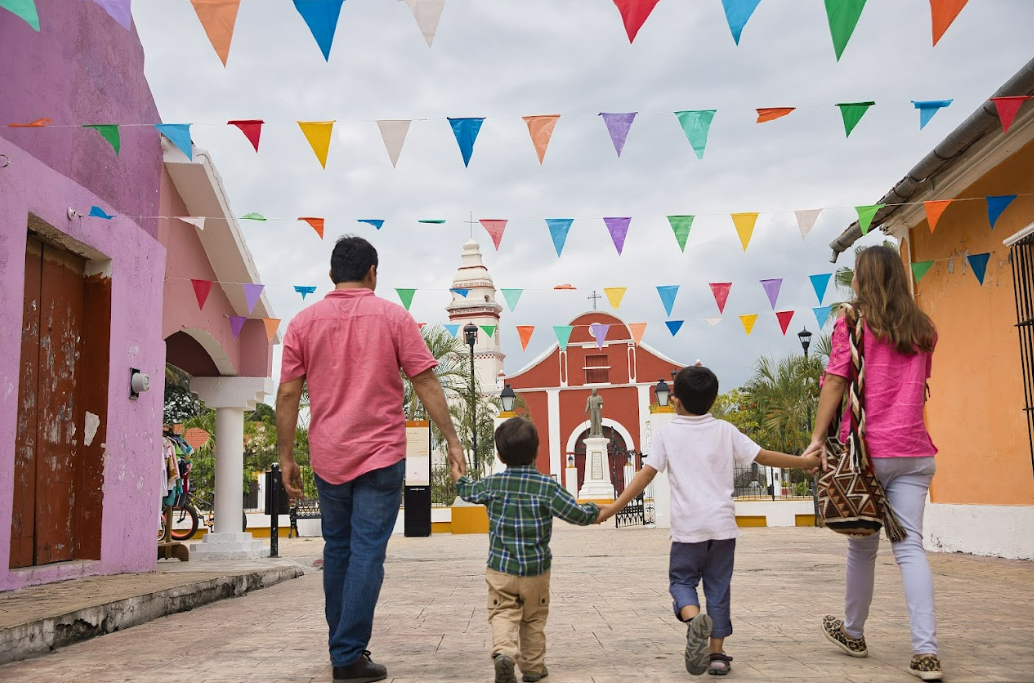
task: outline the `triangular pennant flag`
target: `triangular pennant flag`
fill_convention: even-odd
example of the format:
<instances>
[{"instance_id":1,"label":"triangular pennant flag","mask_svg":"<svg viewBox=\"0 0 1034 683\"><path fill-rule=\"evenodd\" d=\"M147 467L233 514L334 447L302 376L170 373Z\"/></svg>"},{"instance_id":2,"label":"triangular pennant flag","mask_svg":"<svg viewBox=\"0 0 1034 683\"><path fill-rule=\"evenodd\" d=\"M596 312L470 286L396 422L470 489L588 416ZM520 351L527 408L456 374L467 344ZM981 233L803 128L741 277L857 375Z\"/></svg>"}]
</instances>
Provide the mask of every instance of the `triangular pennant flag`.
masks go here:
<instances>
[{"instance_id":1,"label":"triangular pennant flag","mask_svg":"<svg viewBox=\"0 0 1034 683\"><path fill-rule=\"evenodd\" d=\"M254 309L257 304L265 286L261 284L246 283L242 285L248 307L249 315L253 313Z\"/></svg>"},{"instance_id":2,"label":"triangular pennant flag","mask_svg":"<svg viewBox=\"0 0 1034 683\"><path fill-rule=\"evenodd\" d=\"M465 298L469 295L470 289L462 288L451 288L450 291L456 294L461 297Z\"/></svg>"},{"instance_id":3,"label":"triangular pennant flag","mask_svg":"<svg viewBox=\"0 0 1034 683\"><path fill-rule=\"evenodd\" d=\"M846 136L848 138L869 108L875 105L875 101L866 101L868 102L844 103L838 103L836 106L840 109L845 127Z\"/></svg>"},{"instance_id":4,"label":"triangular pennant flag","mask_svg":"<svg viewBox=\"0 0 1034 683\"><path fill-rule=\"evenodd\" d=\"M416 290L417 289L412 289L396 288L396 291L403 305L407 311L410 309Z\"/></svg>"},{"instance_id":5,"label":"triangular pennant flag","mask_svg":"<svg viewBox=\"0 0 1034 683\"><path fill-rule=\"evenodd\" d=\"M825 0L825 6L837 61L839 61L855 29L867 0Z\"/></svg>"},{"instance_id":6,"label":"triangular pennant flag","mask_svg":"<svg viewBox=\"0 0 1034 683\"><path fill-rule=\"evenodd\" d=\"M710 287L717 303L720 313L724 313L724 309L732 287L732 283L710 283Z\"/></svg>"},{"instance_id":7,"label":"triangular pennant flag","mask_svg":"<svg viewBox=\"0 0 1034 683\"><path fill-rule=\"evenodd\" d=\"M190 0L211 44L225 67L227 62L239 8L240 0Z\"/></svg>"},{"instance_id":8,"label":"triangular pennant flag","mask_svg":"<svg viewBox=\"0 0 1034 683\"><path fill-rule=\"evenodd\" d=\"M99 207L92 205L88 215L92 217L96 217L108 220L112 219L115 216L110 215L105 212Z\"/></svg>"},{"instance_id":9,"label":"triangular pennant flag","mask_svg":"<svg viewBox=\"0 0 1034 683\"><path fill-rule=\"evenodd\" d=\"M498 252L498 250L508 221L499 219L481 219L480 222L489 234Z\"/></svg>"},{"instance_id":10,"label":"triangular pennant flag","mask_svg":"<svg viewBox=\"0 0 1034 683\"><path fill-rule=\"evenodd\" d=\"M406 138L411 124L411 120L378 120L377 123L384 143L393 167L396 167Z\"/></svg>"},{"instance_id":11,"label":"triangular pennant flag","mask_svg":"<svg viewBox=\"0 0 1034 683\"><path fill-rule=\"evenodd\" d=\"M667 217L675 235L681 250L684 254L686 244L692 227L693 222L695 217L691 215L673 215Z\"/></svg>"},{"instance_id":12,"label":"triangular pennant flag","mask_svg":"<svg viewBox=\"0 0 1034 683\"><path fill-rule=\"evenodd\" d=\"M603 349L606 339L607 334L610 328L610 324L594 323L589 325L591 335L596 342L598 349Z\"/></svg>"},{"instance_id":13,"label":"triangular pennant flag","mask_svg":"<svg viewBox=\"0 0 1034 683\"><path fill-rule=\"evenodd\" d=\"M281 321L281 319L263 318L263 321L265 328L268 340L271 344L275 339L278 328Z\"/></svg>"},{"instance_id":14,"label":"triangular pennant flag","mask_svg":"<svg viewBox=\"0 0 1034 683\"><path fill-rule=\"evenodd\" d=\"M497 326L493 325L481 325L480 328L489 338L493 338Z\"/></svg>"},{"instance_id":15,"label":"triangular pennant flag","mask_svg":"<svg viewBox=\"0 0 1034 683\"><path fill-rule=\"evenodd\" d=\"M320 122L309 122L297 121L300 127L322 167L325 169L331 139L334 121ZM335 2L338 0L326 0L329 2Z\"/></svg>"},{"instance_id":16,"label":"triangular pennant flag","mask_svg":"<svg viewBox=\"0 0 1034 683\"><path fill-rule=\"evenodd\" d=\"M782 281L781 277L776 279L763 279L760 282L768 298L773 309L775 309L781 288Z\"/></svg>"},{"instance_id":17,"label":"triangular pennant flag","mask_svg":"<svg viewBox=\"0 0 1034 683\"><path fill-rule=\"evenodd\" d=\"M417 223L426 224L440 225L446 223L446 220L442 219L419 219Z\"/></svg>"},{"instance_id":18,"label":"triangular pennant flag","mask_svg":"<svg viewBox=\"0 0 1034 683\"><path fill-rule=\"evenodd\" d=\"M155 124L156 129L179 149L183 154L187 156L188 160L192 160L192 143L190 133L190 128L191 124Z\"/></svg>"},{"instance_id":19,"label":"triangular pennant flag","mask_svg":"<svg viewBox=\"0 0 1034 683\"><path fill-rule=\"evenodd\" d=\"M823 209L813 209L811 210L802 210L794 211L803 240L808 234L812 229Z\"/></svg>"},{"instance_id":20,"label":"triangular pennant flag","mask_svg":"<svg viewBox=\"0 0 1034 683\"><path fill-rule=\"evenodd\" d=\"M969 0L930 0L932 17L932 25L933 45L936 46L940 39L966 5Z\"/></svg>"},{"instance_id":21,"label":"triangular pennant flag","mask_svg":"<svg viewBox=\"0 0 1034 683\"><path fill-rule=\"evenodd\" d=\"M52 119L44 117L40 118L28 123L11 123L7 124L7 127L12 128L32 128L45 127L53 123ZM1 4L3 0L0 0Z\"/></svg>"},{"instance_id":22,"label":"triangular pennant flag","mask_svg":"<svg viewBox=\"0 0 1034 683\"><path fill-rule=\"evenodd\" d=\"M954 100L923 101L912 101L913 106L920 112L920 129L922 130L940 109L950 106Z\"/></svg>"},{"instance_id":23,"label":"triangular pennant flag","mask_svg":"<svg viewBox=\"0 0 1034 683\"><path fill-rule=\"evenodd\" d=\"M229 316L229 321L233 339L237 339L247 319L246 317L238 316Z\"/></svg>"},{"instance_id":24,"label":"triangular pennant flag","mask_svg":"<svg viewBox=\"0 0 1034 683\"><path fill-rule=\"evenodd\" d=\"M967 256L968 261L973 270L975 276L981 285L983 285L987 267L991 253L983 253L981 254L975 254Z\"/></svg>"},{"instance_id":25,"label":"triangular pennant flag","mask_svg":"<svg viewBox=\"0 0 1034 683\"><path fill-rule=\"evenodd\" d=\"M750 335L756 322L758 318L758 314L751 314L749 315L740 315L739 317L745 331L748 336Z\"/></svg>"},{"instance_id":26,"label":"triangular pennant flag","mask_svg":"<svg viewBox=\"0 0 1034 683\"><path fill-rule=\"evenodd\" d=\"M622 17L625 29L630 43L634 41L640 29L652 12L659 0L614 0L614 3L617 7Z\"/></svg>"},{"instance_id":27,"label":"triangular pennant flag","mask_svg":"<svg viewBox=\"0 0 1034 683\"><path fill-rule=\"evenodd\" d=\"M131 0L92 0L97 4L104 9L105 12L119 23L125 30L132 30L132 23Z\"/></svg>"},{"instance_id":28,"label":"triangular pennant flag","mask_svg":"<svg viewBox=\"0 0 1034 683\"><path fill-rule=\"evenodd\" d=\"M469 163L471 158L474 146L482 126L484 118L449 118L448 120L452 128L454 135L459 146L465 167L469 167Z\"/></svg>"},{"instance_id":29,"label":"triangular pennant flag","mask_svg":"<svg viewBox=\"0 0 1034 683\"><path fill-rule=\"evenodd\" d=\"M629 113L600 113L599 116L603 117L605 123L618 157L621 156L628 134L633 122L637 116L637 112Z\"/></svg>"},{"instance_id":30,"label":"triangular pennant flag","mask_svg":"<svg viewBox=\"0 0 1034 683\"><path fill-rule=\"evenodd\" d=\"M673 337L677 335L678 332L681 328L684 323L684 320L669 320L664 322L665 323Z\"/></svg>"},{"instance_id":31,"label":"triangular pennant flag","mask_svg":"<svg viewBox=\"0 0 1034 683\"><path fill-rule=\"evenodd\" d=\"M572 326L553 326L554 331L558 341L561 350L566 350L573 328Z\"/></svg>"},{"instance_id":32,"label":"triangular pennant flag","mask_svg":"<svg viewBox=\"0 0 1034 683\"><path fill-rule=\"evenodd\" d=\"M746 251L752 236L759 214L757 213L733 213L731 216L744 251Z\"/></svg>"},{"instance_id":33,"label":"triangular pennant flag","mask_svg":"<svg viewBox=\"0 0 1034 683\"><path fill-rule=\"evenodd\" d=\"M722 0L723 5L729 26L737 46L740 41L740 37L743 29L759 4L761 0Z\"/></svg>"},{"instance_id":34,"label":"triangular pennant flag","mask_svg":"<svg viewBox=\"0 0 1034 683\"><path fill-rule=\"evenodd\" d=\"M794 315L794 311L789 311L775 312L783 334L785 336L789 325Z\"/></svg>"},{"instance_id":35,"label":"triangular pennant flag","mask_svg":"<svg viewBox=\"0 0 1034 683\"><path fill-rule=\"evenodd\" d=\"M214 281L207 280L191 279L191 282L199 305L199 309L203 309L205 303L211 290Z\"/></svg>"},{"instance_id":36,"label":"triangular pennant flag","mask_svg":"<svg viewBox=\"0 0 1034 683\"><path fill-rule=\"evenodd\" d=\"M624 244L632 217L606 217L604 221L612 238L615 247L619 255L622 253Z\"/></svg>"},{"instance_id":37,"label":"triangular pennant flag","mask_svg":"<svg viewBox=\"0 0 1034 683\"><path fill-rule=\"evenodd\" d=\"M535 329L535 327L530 325L522 325L516 327L522 346L522 350L527 350L528 345Z\"/></svg>"},{"instance_id":38,"label":"triangular pennant flag","mask_svg":"<svg viewBox=\"0 0 1034 683\"><path fill-rule=\"evenodd\" d=\"M345 0L293 0L296 9L306 23L326 60L329 61L329 54L331 50L342 5Z\"/></svg>"},{"instance_id":39,"label":"triangular pennant flag","mask_svg":"<svg viewBox=\"0 0 1034 683\"><path fill-rule=\"evenodd\" d=\"M673 308L679 289L679 285L672 285L670 286L658 286L657 290L667 314L669 316L671 315Z\"/></svg>"},{"instance_id":40,"label":"triangular pennant flag","mask_svg":"<svg viewBox=\"0 0 1034 683\"><path fill-rule=\"evenodd\" d=\"M923 201L930 232L933 233L940 218L947 206L951 204L953 200L938 200L934 201Z\"/></svg>"},{"instance_id":41,"label":"triangular pennant flag","mask_svg":"<svg viewBox=\"0 0 1034 683\"><path fill-rule=\"evenodd\" d=\"M867 234L872 224L876 214L886 206L882 204L876 204L878 205L860 206L856 207L860 229L863 236Z\"/></svg>"},{"instance_id":42,"label":"triangular pennant flag","mask_svg":"<svg viewBox=\"0 0 1034 683\"><path fill-rule=\"evenodd\" d=\"M205 217L179 217L177 219L192 225L200 230L204 230L206 219Z\"/></svg>"},{"instance_id":43,"label":"triangular pennant flag","mask_svg":"<svg viewBox=\"0 0 1034 683\"><path fill-rule=\"evenodd\" d=\"M698 159L703 159L710 127L716 110L694 110L692 111L681 111L675 112L685 134L695 152Z\"/></svg>"},{"instance_id":44,"label":"triangular pennant flag","mask_svg":"<svg viewBox=\"0 0 1034 683\"><path fill-rule=\"evenodd\" d=\"M933 259L928 261L912 263L911 266L912 272L916 282L919 283L929 270L934 263Z\"/></svg>"},{"instance_id":45,"label":"triangular pennant flag","mask_svg":"<svg viewBox=\"0 0 1034 683\"><path fill-rule=\"evenodd\" d=\"M0 0L0 7L11 12L26 22L36 31L40 31L40 24L38 14L34 0Z\"/></svg>"},{"instance_id":46,"label":"triangular pennant flag","mask_svg":"<svg viewBox=\"0 0 1034 683\"><path fill-rule=\"evenodd\" d=\"M573 219L546 219L547 225L549 229L558 257L560 256L565 245L568 234L573 223Z\"/></svg>"},{"instance_id":47,"label":"triangular pennant flag","mask_svg":"<svg viewBox=\"0 0 1034 683\"><path fill-rule=\"evenodd\" d=\"M261 214L257 212L250 212L240 217L240 220L250 220L260 222L264 222L268 220Z\"/></svg>"},{"instance_id":48,"label":"triangular pennant flag","mask_svg":"<svg viewBox=\"0 0 1034 683\"><path fill-rule=\"evenodd\" d=\"M418 330L422 330L426 325L426 323L422 322L418 322L420 323L417 323Z\"/></svg>"},{"instance_id":49,"label":"triangular pennant flag","mask_svg":"<svg viewBox=\"0 0 1034 683\"><path fill-rule=\"evenodd\" d=\"M993 230L997 221L1001 215L1006 209L1017 197L1017 195L1005 195L1001 196L986 196L990 226Z\"/></svg>"},{"instance_id":50,"label":"triangular pennant flag","mask_svg":"<svg viewBox=\"0 0 1034 683\"><path fill-rule=\"evenodd\" d=\"M428 46L432 46L444 7L446 0L404 0L413 14Z\"/></svg>"},{"instance_id":51,"label":"triangular pennant flag","mask_svg":"<svg viewBox=\"0 0 1034 683\"><path fill-rule=\"evenodd\" d=\"M524 289L505 289L501 289L501 290L511 313L514 312L517 305L523 293Z\"/></svg>"},{"instance_id":52,"label":"triangular pennant flag","mask_svg":"<svg viewBox=\"0 0 1034 683\"><path fill-rule=\"evenodd\" d=\"M628 326L633 338L633 340L636 346L640 345L648 323L630 323Z\"/></svg>"},{"instance_id":53,"label":"triangular pennant flag","mask_svg":"<svg viewBox=\"0 0 1034 683\"><path fill-rule=\"evenodd\" d=\"M120 150L120 137L119 126L114 124L89 124L82 127L96 130L111 146L117 156L119 156Z\"/></svg>"},{"instance_id":54,"label":"triangular pennant flag","mask_svg":"<svg viewBox=\"0 0 1034 683\"><path fill-rule=\"evenodd\" d=\"M821 330L826 324L831 314L832 309L831 306L822 306L820 307L816 307L812 309L816 317L817 323Z\"/></svg>"},{"instance_id":55,"label":"triangular pennant flag","mask_svg":"<svg viewBox=\"0 0 1034 683\"><path fill-rule=\"evenodd\" d=\"M760 108L756 110L758 114L757 124L773 121L786 116L793 112L797 108L791 107L778 107L776 108Z\"/></svg>"},{"instance_id":56,"label":"triangular pennant flag","mask_svg":"<svg viewBox=\"0 0 1034 683\"><path fill-rule=\"evenodd\" d=\"M264 120L233 120L228 122L228 125L232 125L238 128L246 137L253 146L254 150L258 152L262 127Z\"/></svg>"},{"instance_id":57,"label":"triangular pennant flag","mask_svg":"<svg viewBox=\"0 0 1034 683\"><path fill-rule=\"evenodd\" d=\"M534 145L541 165L544 161L544 157L554 131L556 123L561 115L541 115L537 116L526 116L522 118L528 126L530 136Z\"/></svg>"},{"instance_id":58,"label":"triangular pennant flag","mask_svg":"<svg viewBox=\"0 0 1034 683\"><path fill-rule=\"evenodd\" d=\"M812 285L818 299L819 304L821 305L826 293L832 274L817 274L809 276Z\"/></svg>"},{"instance_id":59,"label":"triangular pennant flag","mask_svg":"<svg viewBox=\"0 0 1034 683\"><path fill-rule=\"evenodd\" d=\"M314 229L321 239L324 239L325 218L309 217L299 217L298 220L306 222Z\"/></svg>"},{"instance_id":60,"label":"triangular pennant flag","mask_svg":"<svg viewBox=\"0 0 1034 683\"><path fill-rule=\"evenodd\" d=\"M374 227L378 230L382 228L385 222L383 219L358 219L358 222L361 223L368 224Z\"/></svg>"},{"instance_id":61,"label":"triangular pennant flag","mask_svg":"<svg viewBox=\"0 0 1034 683\"><path fill-rule=\"evenodd\" d=\"M294 290L301 295L303 301L307 295L316 293L317 286L294 286Z\"/></svg>"},{"instance_id":62,"label":"triangular pennant flag","mask_svg":"<svg viewBox=\"0 0 1034 683\"><path fill-rule=\"evenodd\" d=\"M460 325L458 324L446 324L442 326L448 332L451 337L456 337L459 331Z\"/></svg>"},{"instance_id":63,"label":"triangular pennant flag","mask_svg":"<svg viewBox=\"0 0 1034 683\"><path fill-rule=\"evenodd\" d=\"M995 105L1003 128L1003 132L1007 134L1024 101L1031 100L1031 96L1013 96L1011 97L995 97L990 99Z\"/></svg>"},{"instance_id":64,"label":"triangular pennant flag","mask_svg":"<svg viewBox=\"0 0 1034 683\"><path fill-rule=\"evenodd\" d=\"M627 287L610 287L608 288L604 288L604 292L607 297L610 304L614 309L618 309L627 290Z\"/></svg>"},{"instance_id":65,"label":"triangular pennant flag","mask_svg":"<svg viewBox=\"0 0 1034 683\"><path fill-rule=\"evenodd\" d=\"M706 321L709 325L714 326L716 326L722 322L722 318L718 317L720 318L707 318Z\"/></svg>"}]
</instances>

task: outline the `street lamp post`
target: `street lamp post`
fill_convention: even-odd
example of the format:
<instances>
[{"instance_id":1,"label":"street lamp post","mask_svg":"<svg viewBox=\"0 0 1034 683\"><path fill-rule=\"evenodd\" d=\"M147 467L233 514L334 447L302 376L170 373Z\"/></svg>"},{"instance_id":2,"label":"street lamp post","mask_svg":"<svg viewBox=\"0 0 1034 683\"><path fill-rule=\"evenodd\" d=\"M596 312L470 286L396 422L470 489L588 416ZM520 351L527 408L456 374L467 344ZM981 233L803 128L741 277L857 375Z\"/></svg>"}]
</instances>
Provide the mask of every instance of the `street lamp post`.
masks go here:
<instances>
[{"instance_id":1,"label":"street lamp post","mask_svg":"<svg viewBox=\"0 0 1034 683\"><path fill-rule=\"evenodd\" d=\"M803 351L805 359L807 360L810 346L813 335L805 326L798 335ZM813 476L813 487L812 485L815 525L819 526L819 510L817 494L817 481L818 477L817 474ZM809 395L807 403L807 423L809 437L813 429L812 408L811 398ZM809 392L810 390L810 379L808 385Z\"/></svg>"},{"instance_id":2,"label":"street lamp post","mask_svg":"<svg viewBox=\"0 0 1034 683\"><path fill-rule=\"evenodd\" d=\"M506 384L500 395L501 406L504 413L512 413L516 399L516 395L510 384Z\"/></svg>"},{"instance_id":3,"label":"street lamp post","mask_svg":"<svg viewBox=\"0 0 1034 683\"><path fill-rule=\"evenodd\" d=\"M659 407L665 407L669 404L670 388L662 378L655 387L655 393Z\"/></svg>"},{"instance_id":4,"label":"street lamp post","mask_svg":"<svg viewBox=\"0 0 1034 683\"><path fill-rule=\"evenodd\" d=\"M471 436L472 447L471 462L471 469L476 471L477 459L478 455L477 448L477 417L476 413L477 407L475 372L474 348L477 341L477 326L473 324L469 323L463 328L466 343L470 350L470 372L471 426L472 431Z\"/></svg>"}]
</instances>

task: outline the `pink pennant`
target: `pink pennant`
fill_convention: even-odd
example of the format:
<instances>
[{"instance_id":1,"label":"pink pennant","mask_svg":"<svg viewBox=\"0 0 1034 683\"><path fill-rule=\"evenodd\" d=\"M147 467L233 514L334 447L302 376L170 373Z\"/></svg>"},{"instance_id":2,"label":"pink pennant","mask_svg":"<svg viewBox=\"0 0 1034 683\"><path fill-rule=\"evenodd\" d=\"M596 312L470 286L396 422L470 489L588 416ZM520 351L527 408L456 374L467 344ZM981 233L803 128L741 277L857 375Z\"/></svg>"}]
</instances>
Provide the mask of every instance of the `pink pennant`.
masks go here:
<instances>
[{"instance_id":1,"label":"pink pennant","mask_svg":"<svg viewBox=\"0 0 1034 683\"><path fill-rule=\"evenodd\" d=\"M710 287L712 291L719 309L720 313L724 313L724 309L731 290L732 283L710 283Z\"/></svg>"},{"instance_id":2,"label":"pink pennant","mask_svg":"<svg viewBox=\"0 0 1034 683\"><path fill-rule=\"evenodd\" d=\"M613 0L621 14L628 38L631 44L634 41L639 31L660 0Z\"/></svg>"},{"instance_id":3,"label":"pink pennant","mask_svg":"<svg viewBox=\"0 0 1034 683\"><path fill-rule=\"evenodd\" d=\"M785 336L789 325L794 315L794 311L788 311L776 312L777 317L783 334Z\"/></svg>"},{"instance_id":4,"label":"pink pennant","mask_svg":"<svg viewBox=\"0 0 1034 683\"><path fill-rule=\"evenodd\" d=\"M233 339L237 339L247 319L247 318L239 316L229 316L229 321Z\"/></svg>"},{"instance_id":5,"label":"pink pennant","mask_svg":"<svg viewBox=\"0 0 1034 683\"><path fill-rule=\"evenodd\" d=\"M479 223L484 227L491 237L497 251L498 251L508 221L497 219L481 219Z\"/></svg>"},{"instance_id":6,"label":"pink pennant","mask_svg":"<svg viewBox=\"0 0 1034 683\"><path fill-rule=\"evenodd\" d=\"M991 98L991 101L995 103L1004 133L1008 133L1010 128L1018 113L1020 108L1024 102L1031 99L1031 96L1013 96L1011 97L999 97Z\"/></svg>"},{"instance_id":7,"label":"pink pennant","mask_svg":"<svg viewBox=\"0 0 1034 683\"><path fill-rule=\"evenodd\" d=\"M595 340L598 347L598 349L603 349L606 339L607 334L610 328L610 324L594 323L590 325L591 334Z\"/></svg>"},{"instance_id":8,"label":"pink pennant","mask_svg":"<svg viewBox=\"0 0 1034 683\"><path fill-rule=\"evenodd\" d=\"M264 284L252 284L248 283L243 285L245 295L248 306L249 316L253 311L258 302L264 288Z\"/></svg>"},{"instance_id":9,"label":"pink pennant","mask_svg":"<svg viewBox=\"0 0 1034 683\"><path fill-rule=\"evenodd\" d=\"M622 253L624 244L632 217L611 217L604 219L613 241L619 255Z\"/></svg>"}]
</instances>

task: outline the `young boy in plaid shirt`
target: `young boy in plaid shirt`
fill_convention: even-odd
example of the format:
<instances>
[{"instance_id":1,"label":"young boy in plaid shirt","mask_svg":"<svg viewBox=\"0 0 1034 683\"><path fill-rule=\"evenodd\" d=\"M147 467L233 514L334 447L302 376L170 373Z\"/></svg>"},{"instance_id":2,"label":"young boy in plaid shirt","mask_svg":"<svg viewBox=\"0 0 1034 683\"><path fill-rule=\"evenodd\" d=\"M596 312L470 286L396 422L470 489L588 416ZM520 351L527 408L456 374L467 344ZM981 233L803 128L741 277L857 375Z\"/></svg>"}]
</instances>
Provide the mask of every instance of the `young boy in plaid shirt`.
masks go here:
<instances>
[{"instance_id":1,"label":"young boy in plaid shirt","mask_svg":"<svg viewBox=\"0 0 1034 683\"><path fill-rule=\"evenodd\" d=\"M545 663L546 641L544 631L549 609L549 588L551 557L549 546L554 516L570 523L586 526L596 521L600 510L593 502L579 505L572 495L554 480L538 472L534 464L538 452L539 438L535 427L528 419L513 417L502 423L495 433L495 444L501 460L509 469L475 483L454 467L452 473L460 497L469 502L486 505L490 523L490 544L487 570L489 624L492 630L495 683L517 683L513 667L519 666L525 682L533 683L549 675Z\"/></svg>"}]
</instances>

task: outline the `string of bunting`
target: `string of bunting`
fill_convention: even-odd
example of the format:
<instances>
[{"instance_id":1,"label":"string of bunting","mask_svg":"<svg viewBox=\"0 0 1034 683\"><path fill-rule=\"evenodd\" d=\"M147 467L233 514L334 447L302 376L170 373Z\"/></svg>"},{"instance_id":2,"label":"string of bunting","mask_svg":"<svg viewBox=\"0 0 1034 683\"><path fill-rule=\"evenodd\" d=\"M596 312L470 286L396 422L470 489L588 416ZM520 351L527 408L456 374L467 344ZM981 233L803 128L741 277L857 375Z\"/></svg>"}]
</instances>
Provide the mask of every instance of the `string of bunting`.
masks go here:
<instances>
[{"instance_id":1,"label":"string of bunting","mask_svg":"<svg viewBox=\"0 0 1034 683\"><path fill-rule=\"evenodd\" d=\"M238 16L241 0L190 0L203 29L222 64L226 66ZM294 8L309 30L325 60L329 60L344 0L293 0ZM837 61L839 61L856 28L867 0L824 0L829 29ZM401 0L410 9L428 46L432 46L447 0ZM628 40L632 43L660 0L613 0L622 20ZM721 0L722 5L732 37L738 47L744 29L762 0ZM969 0L930 0L932 36L934 47L965 6ZM132 0L92 0L125 30L132 30ZM25 21L37 32L42 29L35 0L0 0L0 8L8 10Z\"/></svg>"}]
</instances>

